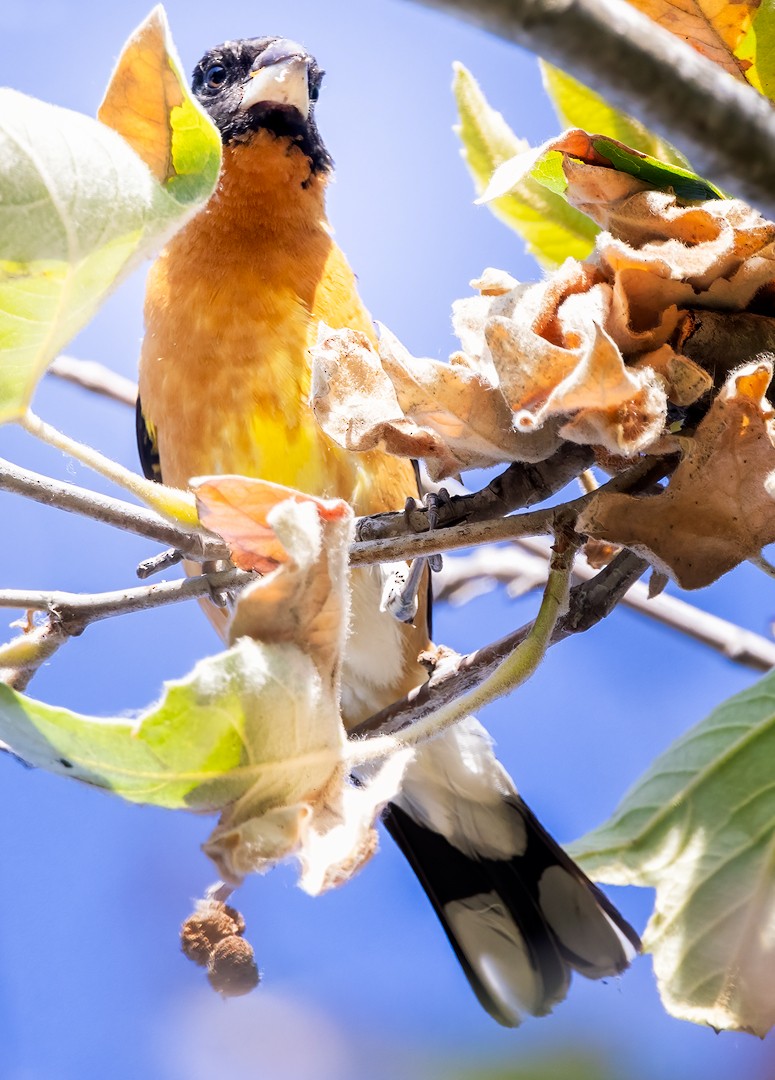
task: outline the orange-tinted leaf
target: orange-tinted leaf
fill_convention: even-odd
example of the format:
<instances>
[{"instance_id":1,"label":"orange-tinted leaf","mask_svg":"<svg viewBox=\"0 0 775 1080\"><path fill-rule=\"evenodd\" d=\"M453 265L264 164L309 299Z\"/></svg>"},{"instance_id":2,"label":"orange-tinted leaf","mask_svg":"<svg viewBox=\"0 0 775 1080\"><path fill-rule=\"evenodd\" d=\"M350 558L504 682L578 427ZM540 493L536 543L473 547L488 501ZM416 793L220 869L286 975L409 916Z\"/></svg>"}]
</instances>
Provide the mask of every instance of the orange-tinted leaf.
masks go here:
<instances>
[{"instance_id":1,"label":"orange-tinted leaf","mask_svg":"<svg viewBox=\"0 0 775 1080\"><path fill-rule=\"evenodd\" d=\"M278 542L289 555L281 567L252 584L239 595L228 630L229 642L246 635L257 639L292 642L309 654L318 667L324 680L330 680L333 672L338 677L348 620L350 599L348 575L349 545L352 538L354 515L347 503L290 497L273 507L267 521Z\"/></svg>"},{"instance_id":2,"label":"orange-tinted leaf","mask_svg":"<svg viewBox=\"0 0 775 1080\"><path fill-rule=\"evenodd\" d=\"M747 61L739 60L736 53L749 29L760 0L661 0L628 0L631 4L663 27L684 40L702 54L739 79L744 79L743 73L749 65Z\"/></svg>"},{"instance_id":3,"label":"orange-tinted leaf","mask_svg":"<svg viewBox=\"0 0 775 1080\"><path fill-rule=\"evenodd\" d=\"M269 514L281 503L289 499L314 504L323 520L343 519L350 512L347 504L338 500L326 501L273 483L232 475L214 477L197 478L190 484L196 495L200 520L204 526L222 537L230 548L232 561L241 569L267 573L289 560L287 553L268 520Z\"/></svg>"},{"instance_id":4,"label":"orange-tinted leaf","mask_svg":"<svg viewBox=\"0 0 775 1080\"><path fill-rule=\"evenodd\" d=\"M179 80L170 62L168 25L162 9L156 8L147 19L128 40L118 62L98 112L99 119L122 135L148 166L158 181L163 183L171 174L171 130L169 120L171 109L182 105L184 99Z\"/></svg>"},{"instance_id":5,"label":"orange-tinted leaf","mask_svg":"<svg viewBox=\"0 0 775 1080\"><path fill-rule=\"evenodd\" d=\"M158 5L129 39L120 56L98 113L99 120L119 133L146 164L154 176L179 202L189 202L201 187L203 178L213 186L220 170L221 140L212 122L188 91L188 83L176 54L163 8Z\"/></svg>"}]
</instances>

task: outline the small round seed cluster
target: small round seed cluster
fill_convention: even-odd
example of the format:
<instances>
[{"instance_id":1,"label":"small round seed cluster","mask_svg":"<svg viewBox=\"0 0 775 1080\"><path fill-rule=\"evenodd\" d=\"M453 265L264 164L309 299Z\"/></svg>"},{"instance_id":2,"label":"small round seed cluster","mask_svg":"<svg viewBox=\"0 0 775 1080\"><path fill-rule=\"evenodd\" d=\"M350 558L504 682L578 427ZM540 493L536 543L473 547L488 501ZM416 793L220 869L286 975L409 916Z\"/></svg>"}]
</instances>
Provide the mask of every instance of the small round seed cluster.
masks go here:
<instances>
[{"instance_id":1,"label":"small round seed cluster","mask_svg":"<svg viewBox=\"0 0 775 1080\"><path fill-rule=\"evenodd\" d=\"M244 938L245 920L237 910L219 901L203 900L198 903L196 909L184 922L181 928L181 947L185 955L197 964L207 968L208 980L215 990L225 996L239 996L248 993L258 985L260 977L252 947Z\"/></svg>"}]
</instances>

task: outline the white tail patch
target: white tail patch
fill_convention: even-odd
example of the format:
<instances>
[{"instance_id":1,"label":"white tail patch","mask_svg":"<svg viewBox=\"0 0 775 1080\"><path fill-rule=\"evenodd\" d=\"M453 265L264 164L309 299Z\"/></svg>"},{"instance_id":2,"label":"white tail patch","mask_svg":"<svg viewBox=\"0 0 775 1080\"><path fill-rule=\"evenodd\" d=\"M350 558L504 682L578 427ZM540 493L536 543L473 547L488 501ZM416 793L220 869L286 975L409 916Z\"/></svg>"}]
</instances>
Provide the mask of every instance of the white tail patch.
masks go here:
<instances>
[{"instance_id":1,"label":"white tail patch","mask_svg":"<svg viewBox=\"0 0 775 1080\"><path fill-rule=\"evenodd\" d=\"M525 1014L538 1014L550 1011L550 1007L565 996L567 985L563 986L552 1001L546 1001L543 984L539 974L534 968L522 934L496 892L466 897L443 905L443 914L469 964L501 1013L500 1021L509 1026L518 1026Z\"/></svg>"},{"instance_id":2,"label":"white tail patch","mask_svg":"<svg viewBox=\"0 0 775 1080\"><path fill-rule=\"evenodd\" d=\"M635 958L636 950L632 943L615 924L598 903L588 884L558 864L547 868L541 876L538 887L541 912L561 944L578 958L577 969L592 979L616 975Z\"/></svg>"}]
</instances>

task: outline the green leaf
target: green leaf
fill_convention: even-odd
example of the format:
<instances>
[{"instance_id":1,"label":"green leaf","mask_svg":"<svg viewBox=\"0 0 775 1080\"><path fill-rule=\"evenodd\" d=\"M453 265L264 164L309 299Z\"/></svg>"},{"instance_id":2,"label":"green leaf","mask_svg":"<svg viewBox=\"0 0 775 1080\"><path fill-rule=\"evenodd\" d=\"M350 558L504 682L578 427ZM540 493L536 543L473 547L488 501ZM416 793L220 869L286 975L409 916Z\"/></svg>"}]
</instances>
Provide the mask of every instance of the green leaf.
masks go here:
<instances>
[{"instance_id":1,"label":"green leaf","mask_svg":"<svg viewBox=\"0 0 775 1080\"><path fill-rule=\"evenodd\" d=\"M601 173L595 182L602 182L605 170L611 170L611 180L616 173L625 174L651 188L673 191L679 199L686 201L701 201L726 198L725 194L709 182L689 171L673 165L667 165L606 137L589 133L581 129L568 129L559 136L533 149L521 152L498 166L480 200L488 203L508 196L530 180L544 185L553 193L560 193L571 202L585 205L591 193L586 188L584 170L575 176L572 191L568 178L568 163L578 162ZM601 191L593 195L593 202L601 203ZM597 220L602 222L606 215L598 213ZM591 206L587 213L595 217L595 211ZM642 189L636 184L632 192ZM595 175L590 170L589 180Z\"/></svg>"},{"instance_id":2,"label":"green leaf","mask_svg":"<svg viewBox=\"0 0 775 1080\"><path fill-rule=\"evenodd\" d=\"M563 196L569 185L563 169L563 155L555 151L549 151L537 162L530 175L541 185L559 195Z\"/></svg>"},{"instance_id":3,"label":"green leaf","mask_svg":"<svg viewBox=\"0 0 775 1080\"><path fill-rule=\"evenodd\" d=\"M553 103L562 128L578 128L608 136L658 160L685 169L690 169L689 162L674 146L651 131L638 121L608 104L605 99L569 75L545 61L539 61L544 86Z\"/></svg>"},{"instance_id":4,"label":"green leaf","mask_svg":"<svg viewBox=\"0 0 775 1080\"><path fill-rule=\"evenodd\" d=\"M231 650L199 662L186 678L166 684L161 700L133 720L86 716L37 701L0 684L0 739L29 764L109 790L129 801L176 809L218 811L251 791L252 806L288 805L324 785L340 758L341 730L336 709L321 708L320 677L311 658L290 645L265 645L243 638Z\"/></svg>"},{"instance_id":5,"label":"green leaf","mask_svg":"<svg viewBox=\"0 0 775 1080\"><path fill-rule=\"evenodd\" d=\"M91 318L116 283L190 217L208 199L218 178L221 146L217 131L190 97L171 53L167 76L177 89L168 112L170 134L158 125L159 155L172 160L163 176L153 175L147 163L121 136L99 121L34 99L11 90L0 90L0 423L21 416L28 406L37 382L60 350ZM122 115L127 122L143 111L142 95L123 104ZM157 10L145 24L164 39L166 24Z\"/></svg>"},{"instance_id":6,"label":"green leaf","mask_svg":"<svg viewBox=\"0 0 775 1080\"><path fill-rule=\"evenodd\" d=\"M595 150L610 161L615 169L641 179L652 187L659 189L672 189L679 198L688 201L703 201L711 199L723 199L727 197L719 188L687 169L674 165L668 165L647 154L640 154L606 138L592 136L592 143Z\"/></svg>"},{"instance_id":7,"label":"green leaf","mask_svg":"<svg viewBox=\"0 0 775 1080\"><path fill-rule=\"evenodd\" d=\"M525 240L527 249L543 267L551 268L561 264L568 256L583 260L591 252L598 229L590 219L567 203L564 199L528 176L513 191L489 204L494 213ZM460 121L457 131L463 144L463 154L473 178L477 194L481 194L487 186L494 171L501 164L526 150L528 144L513 133L501 115L489 105L472 75L460 64L456 64L453 85Z\"/></svg>"},{"instance_id":8,"label":"green leaf","mask_svg":"<svg viewBox=\"0 0 775 1080\"><path fill-rule=\"evenodd\" d=\"M634 884L656 888L655 909L644 936L644 947L654 954L654 966L664 1004L673 1015L722 1029L738 1029L764 1035L775 1021L775 934L775 779L775 672L723 704L669 748L626 795L610 820L572 846L573 854L594 879L620 884Z\"/></svg>"},{"instance_id":9,"label":"green leaf","mask_svg":"<svg viewBox=\"0 0 775 1080\"><path fill-rule=\"evenodd\" d=\"M217 181L220 170L221 150L221 140L210 120L187 93L183 103L170 109L172 175L166 180L166 188L181 205L193 202L198 206L209 196Z\"/></svg>"},{"instance_id":10,"label":"green leaf","mask_svg":"<svg viewBox=\"0 0 775 1080\"><path fill-rule=\"evenodd\" d=\"M741 51L741 57L753 60L753 65L745 73L747 79L769 99L775 102L775 0L762 0L754 18L754 22L745 43L745 49Z\"/></svg>"}]
</instances>

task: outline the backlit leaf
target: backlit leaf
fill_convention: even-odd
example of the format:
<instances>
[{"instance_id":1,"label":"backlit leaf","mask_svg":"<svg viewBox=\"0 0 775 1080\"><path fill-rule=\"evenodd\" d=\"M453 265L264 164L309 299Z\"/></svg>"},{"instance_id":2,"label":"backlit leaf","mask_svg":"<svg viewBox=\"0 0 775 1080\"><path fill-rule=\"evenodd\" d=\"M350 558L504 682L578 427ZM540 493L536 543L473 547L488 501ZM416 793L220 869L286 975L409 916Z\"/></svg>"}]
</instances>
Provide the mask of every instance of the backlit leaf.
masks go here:
<instances>
[{"instance_id":1,"label":"backlit leaf","mask_svg":"<svg viewBox=\"0 0 775 1080\"><path fill-rule=\"evenodd\" d=\"M539 60L544 86L552 101L562 128L581 128L587 131L594 131L623 143L637 151L665 163L689 169L689 163L680 152L664 139L652 132L636 119L611 106L605 99L571 76L545 61Z\"/></svg>"},{"instance_id":2,"label":"backlit leaf","mask_svg":"<svg viewBox=\"0 0 775 1080\"><path fill-rule=\"evenodd\" d=\"M596 880L656 888L655 908L643 938L644 948L654 954L654 966L664 1004L673 1015L722 1029L745 1030L763 1036L775 1022L775 981L771 978L775 957L775 876L772 865L775 848L775 786L772 779L772 763L775 758L775 674L770 674L747 690L728 700L671 746L625 796L610 820L572 846L573 855Z\"/></svg>"},{"instance_id":3,"label":"backlit leaf","mask_svg":"<svg viewBox=\"0 0 775 1080\"><path fill-rule=\"evenodd\" d=\"M117 282L191 216L210 195L218 175L221 145L216 131L194 103L177 74L179 68L162 13L158 8L130 41L118 69L122 72L139 40L155 39L160 54L158 75L168 107L168 125L150 124L168 146L141 158L119 134L97 120L27 97L12 90L0 90L0 421L16 418L26 410L38 380L58 352L90 319ZM150 113L159 117L158 88L153 75L135 85L129 99L109 90L113 106L106 115L119 114L126 129L143 109L147 94ZM148 151L153 141L146 138L140 140ZM170 96L173 80L178 90Z\"/></svg>"},{"instance_id":4,"label":"backlit leaf","mask_svg":"<svg viewBox=\"0 0 775 1080\"><path fill-rule=\"evenodd\" d=\"M271 542L276 568L245 589L235 602L228 651L200 662L186 678L166 685L161 700L133 720L85 716L31 699L0 684L0 742L31 764L112 791L128 800L169 808L221 812L221 817L204 847L224 879L237 884L249 873L261 872L291 854L300 858L302 887L314 894L347 881L376 850L375 819L385 802L395 794L412 751L393 752L366 783L356 788L350 784L349 747L340 714L340 670L349 617L348 559L354 516L345 502L324 503L272 484L246 480L244 492L257 520L256 550ZM230 523L236 520L240 544L250 547L244 520L231 518L218 483L234 495L233 477L201 481L198 499L217 519L225 504L224 532L230 540Z\"/></svg>"},{"instance_id":5,"label":"backlit leaf","mask_svg":"<svg viewBox=\"0 0 775 1080\"><path fill-rule=\"evenodd\" d=\"M576 163L600 169L607 169L638 181L645 187L674 192L678 198L688 202L725 198L724 193L712 184L687 169L663 162L601 134L592 134L575 127L537 147L524 151L504 162L496 169L480 200L488 203L505 197L514 191L520 191L527 180L538 182L554 192L567 192L569 172ZM639 189L625 183L617 198ZM614 193L609 189L601 201L614 202Z\"/></svg>"},{"instance_id":6,"label":"backlit leaf","mask_svg":"<svg viewBox=\"0 0 775 1080\"><path fill-rule=\"evenodd\" d=\"M633 6L647 15L660 25L688 43L700 53L737 78L743 81L747 63L739 58L738 53L751 24L760 0L738 0L731 2L724 0L630 0Z\"/></svg>"},{"instance_id":7,"label":"backlit leaf","mask_svg":"<svg viewBox=\"0 0 775 1080\"><path fill-rule=\"evenodd\" d=\"M505 195L492 201L491 208L496 215L525 240L527 249L543 266L550 268L560 264L567 257L584 258L590 253L597 230L593 223L559 196L529 176ZM473 178L477 194L484 192L497 166L528 149L528 144L513 133L501 115L489 105L472 75L461 64L456 64L453 85L460 121L457 131L463 144L463 154Z\"/></svg>"},{"instance_id":8,"label":"backlit leaf","mask_svg":"<svg viewBox=\"0 0 775 1080\"><path fill-rule=\"evenodd\" d=\"M775 100L775 0L762 0L754 19L753 26L741 51L750 56L753 65L746 71L746 79L772 101Z\"/></svg>"}]
</instances>

